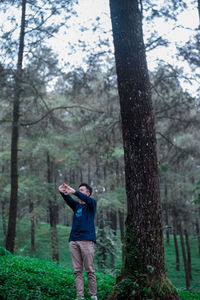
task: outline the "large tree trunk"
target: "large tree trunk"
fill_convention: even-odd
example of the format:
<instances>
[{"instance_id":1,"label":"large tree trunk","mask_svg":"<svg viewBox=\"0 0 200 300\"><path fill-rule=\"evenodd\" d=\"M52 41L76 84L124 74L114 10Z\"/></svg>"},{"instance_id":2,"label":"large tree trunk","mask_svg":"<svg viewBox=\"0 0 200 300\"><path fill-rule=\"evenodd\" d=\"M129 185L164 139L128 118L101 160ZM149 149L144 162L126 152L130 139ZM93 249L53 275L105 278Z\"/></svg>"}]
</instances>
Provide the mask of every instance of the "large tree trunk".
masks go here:
<instances>
[{"instance_id":1,"label":"large tree trunk","mask_svg":"<svg viewBox=\"0 0 200 300\"><path fill-rule=\"evenodd\" d=\"M26 0L22 0L22 10L21 21L20 34L18 54L17 70L15 78L15 87L14 92L13 111L12 131L11 146L11 191L10 198L9 217L7 234L6 241L6 249L13 253L14 251L16 231L17 208L18 202L18 147L19 125L19 107L21 90L22 78L22 67L24 47L25 25Z\"/></svg>"},{"instance_id":2,"label":"large tree trunk","mask_svg":"<svg viewBox=\"0 0 200 300\"><path fill-rule=\"evenodd\" d=\"M139 9L137 0L110 0L111 17L112 23L119 94L121 111L123 140L125 156L125 173L127 200L127 212L126 227L125 248L123 264L120 275L117 280L117 285L109 299L143 299L147 296L154 299L180 299L175 290L166 278L166 272L164 262L164 254L163 237L161 215L161 205L157 164L155 134L149 81L143 39L141 13Z\"/></svg>"}]
</instances>

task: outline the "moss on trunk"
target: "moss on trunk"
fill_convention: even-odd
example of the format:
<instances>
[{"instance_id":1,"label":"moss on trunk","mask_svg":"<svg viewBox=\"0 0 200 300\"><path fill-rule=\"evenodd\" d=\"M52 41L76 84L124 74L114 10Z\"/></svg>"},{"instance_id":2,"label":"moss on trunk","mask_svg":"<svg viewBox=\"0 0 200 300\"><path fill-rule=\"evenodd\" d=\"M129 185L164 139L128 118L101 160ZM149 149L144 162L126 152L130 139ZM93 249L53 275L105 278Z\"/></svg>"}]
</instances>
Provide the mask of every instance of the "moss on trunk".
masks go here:
<instances>
[{"instance_id":1,"label":"moss on trunk","mask_svg":"<svg viewBox=\"0 0 200 300\"><path fill-rule=\"evenodd\" d=\"M176 290L171 283L166 277L161 278L158 279L152 275L150 279L150 276L146 277L145 274L138 274L138 277L131 276L127 277L124 277L121 275L117 278L114 290L111 294L106 300L143 300L147 299L158 300L182 300L178 295Z\"/></svg>"},{"instance_id":2,"label":"moss on trunk","mask_svg":"<svg viewBox=\"0 0 200 300\"><path fill-rule=\"evenodd\" d=\"M107 300L141 300L149 299L156 300L176 300L180 299L177 293L176 288L172 284L167 278L165 269L163 264L159 270L159 267L155 265L146 264L143 255L144 252L140 250L137 244L137 240L132 233L132 227L130 223L126 225L125 245L123 266L122 267L120 276L117 277L114 289L110 296L109 296Z\"/></svg>"}]
</instances>

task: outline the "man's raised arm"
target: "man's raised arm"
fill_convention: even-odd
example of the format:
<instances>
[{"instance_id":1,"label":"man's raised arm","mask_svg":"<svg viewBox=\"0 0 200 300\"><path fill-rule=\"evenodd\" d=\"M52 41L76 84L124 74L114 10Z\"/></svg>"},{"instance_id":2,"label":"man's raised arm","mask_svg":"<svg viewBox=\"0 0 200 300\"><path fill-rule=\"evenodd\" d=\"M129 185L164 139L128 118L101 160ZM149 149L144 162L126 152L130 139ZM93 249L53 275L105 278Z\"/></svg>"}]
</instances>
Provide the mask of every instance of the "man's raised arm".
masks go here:
<instances>
[{"instance_id":1,"label":"man's raised arm","mask_svg":"<svg viewBox=\"0 0 200 300\"><path fill-rule=\"evenodd\" d=\"M83 201L89 206L95 206L96 208L96 200L93 198L83 193L78 190L77 189L74 193L74 195L78 197L79 199Z\"/></svg>"},{"instance_id":2,"label":"man's raised arm","mask_svg":"<svg viewBox=\"0 0 200 300\"><path fill-rule=\"evenodd\" d=\"M67 204L67 205L71 207L73 211L75 210L76 206L79 203L73 199L69 194L70 193L72 193L68 190L68 186L64 183L58 187L58 189L61 195ZM75 193L75 190L74 191Z\"/></svg>"}]
</instances>

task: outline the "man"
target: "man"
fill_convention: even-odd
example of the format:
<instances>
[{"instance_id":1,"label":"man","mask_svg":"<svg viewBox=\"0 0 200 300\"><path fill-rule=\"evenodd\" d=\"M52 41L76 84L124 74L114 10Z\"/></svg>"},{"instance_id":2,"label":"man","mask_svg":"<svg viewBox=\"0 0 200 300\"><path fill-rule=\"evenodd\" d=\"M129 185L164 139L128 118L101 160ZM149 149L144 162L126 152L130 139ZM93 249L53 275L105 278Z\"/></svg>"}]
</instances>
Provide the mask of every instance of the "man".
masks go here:
<instances>
[{"instance_id":1,"label":"man","mask_svg":"<svg viewBox=\"0 0 200 300\"><path fill-rule=\"evenodd\" d=\"M84 299L83 267L84 266L87 274L88 282L88 286L91 299L97 300L97 288L95 272L94 267L94 247L96 239L94 220L96 212L96 200L91 197L92 192L92 188L88 184L84 183L80 184L79 189L75 190L66 184L64 183L59 186L59 190L63 198L70 207L74 211L72 227L69 240L69 244L73 267L75 276L76 288L77 299ZM79 202L73 199L69 194L73 194L81 200Z\"/></svg>"}]
</instances>

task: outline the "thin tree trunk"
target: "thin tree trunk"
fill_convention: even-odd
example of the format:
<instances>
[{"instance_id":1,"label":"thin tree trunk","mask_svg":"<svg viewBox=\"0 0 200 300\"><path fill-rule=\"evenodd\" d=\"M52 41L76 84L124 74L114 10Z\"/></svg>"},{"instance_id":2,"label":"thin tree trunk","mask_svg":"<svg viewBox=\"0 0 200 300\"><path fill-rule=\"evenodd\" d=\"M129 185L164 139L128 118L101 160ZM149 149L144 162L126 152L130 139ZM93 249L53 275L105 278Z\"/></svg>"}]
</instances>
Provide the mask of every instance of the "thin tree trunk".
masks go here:
<instances>
[{"instance_id":1,"label":"thin tree trunk","mask_svg":"<svg viewBox=\"0 0 200 300\"><path fill-rule=\"evenodd\" d=\"M33 212L34 207L34 203L30 200L29 207L29 211L31 219L31 231L30 229L31 233L31 253L34 254L35 254L35 222Z\"/></svg>"},{"instance_id":2,"label":"thin tree trunk","mask_svg":"<svg viewBox=\"0 0 200 300\"><path fill-rule=\"evenodd\" d=\"M174 221L173 232L174 242L176 257L176 270L179 271L180 271L180 266L179 251L177 239L177 232L175 223Z\"/></svg>"},{"instance_id":3,"label":"thin tree trunk","mask_svg":"<svg viewBox=\"0 0 200 300\"><path fill-rule=\"evenodd\" d=\"M104 227L105 225L104 221L104 217L103 208L98 214L99 233L98 236L98 245L97 243L98 248L98 252L97 263L100 269L103 270L105 268L107 256L107 252L108 252L104 245L105 245L105 239L106 239Z\"/></svg>"},{"instance_id":4,"label":"thin tree trunk","mask_svg":"<svg viewBox=\"0 0 200 300\"><path fill-rule=\"evenodd\" d=\"M80 181L78 182L82 183L83 181L83 173L81 168L80 171Z\"/></svg>"},{"instance_id":5,"label":"thin tree trunk","mask_svg":"<svg viewBox=\"0 0 200 300\"><path fill-rule=\"evenodd\" d=\"M195 223L196 227L196 231L198 244L198 251L200 255L200 235L199 222L197 218Z\"/></svg>"},{"instance_id":6,"label":"thin tree trunk","mask_svg":"<svg viewBox=\"0 0 200 300\"><path fill-rule=\"evenodd\" d=\"M22 75L22 69L24 46L25 28L25 24L26 0L22 0L22 10L20 32L18 55L17 70L15 78L15 87L14 92L13 111L12 131L11 146L11 190L10 199L9 214L8 227L6 241L6 249L13 253L14 253L15 242L16 230L17 212L18 200L18 147L19 125L19 108L21 91Z\"/></svg>"},{"instance_id":7,"label":"thin tree trunk","mask_svg":"<svg viewBox=\"0 0 200 300\"><path fill-rule=\"evenodd\" d=\"M1 209L2 207L2 218L3 232L4 242L4 246L6 246L6 223L5 210L6 200L4 200L1 202L2 206Z\"/></svg>"},{"instance_id":8,"label":"thin tree trunk","mask_svg":"<svg viewBox=\"0 0 200 300\"><path fill-rule=\"evenodd\" d=\"M169 228L168 217L168 194L167 185L165 181L165 204L164 206L165 210L165 221L167 229L166 230L166 236L167 244L169 244L170 240Z\"/></svg>"},{"instance_id":9,"label":"thin tree trunk","mask_svg":"<svg viewBox=\"0 0 200 300\"><path fill-rule=\"evenodd\" d=\"M51 240L52 254L52 258L54 262L59 263L59 255L58 240L58 236L56 224L56 213L55 215L56 208L53 202L50 199L49 203L50 219L50 226Z\"/></svg>"},{"instance_id":10,"label":"thin tree trunk","mask_svg":"<svg viewBox=\"0 0 200 300\"><path fill-rule=\"evenodd\" d=\"M124 236L125 238L124 229L125 226L124 221L124 211L120 211L120 210L118 211L119 217L119 222L120 234L122 245L124 244Z\"/></svg>"},{"instance_id":11,"label":"thin tree trunk","mask_svg":"<svg viewBox=\"0 0 200 300\"><path fill-rule=\"evenodd\" d=\"M88 161L88 183L90 186L91 182L91 170L90 161Z\"/></svg>"},{"instance_id":12,"label":"thin tree trunk","mask_svg":"<svg viewBox=\"0 0 200 300\"><path fill-rule=\"evenodd\" d=\"M59 256L58 241L58 237L56 223L56 205L50 198L49 200L49 210L50 228L51 241L52 255L52 259L57 263L59 263ZM47 168L48 166L47 173L47 180L49 184L50 188L50 191L51 189L53 194L53 191L52 187L53 181L53 173L52 162L51 162L49 154L47 152Z\"/></svg>"},{"instance_id":13,"label":"thin tree trunk","mask_svg":"<svg viewBox=\"0 0 200 300\"><path fill-rule=\"evenodd\" d=\"M184 231L186 243L187 255L188 268L189 276L190 280L192 280L192 274L191 259L191 251L189 239L187 230L185 229Z\"/></svg>"},{"instance_id":14,"label":"thin tree trunk","mask_svg":"<svg viewBox=\"0 0 200 300\"><path fill-rule=\"evenodd\" d=\"M110 214L111 224L111 228L114 234L115 240L114 242L116 242L117 226L117 216L116 212L117 211L111 210ZM115 254L113 253L111 253L111 268L114 269L115 267Z\"/></svg>"},{"instance_id":15,"label":"thin tree trunk","mask_svg":"<svg viewBox=\"0 0 200 300\"><path fill-rule=\"evenodd\" d=\"M97 157L96 160L96 168L95 172L96 182L99 183L100 181L100 172L99 161Z\"/></svg>"},{"instance_id":16,"label":"thin tree trunk","mask_svg":"<svg viewBox=\"0 0 200 300\"><path fill-rule=\"evenodd\" d=\"M104 164L103 171L103 177L104 175L103 179L104 177L104 182L106 182L107 176L107 165Z\"/></svg>"},{"instance_id":17,"label":"thin tree trunk","mask_svg":"<svg viewBox=\"0 0 200 300\"><path fill-rule=\"evenodd\" d=\"M124 247L125 235L124 231L125 227L124 218L124 211L120 211L120 210L118 211L119 217L119 222L120 234L122 246L122 260L124 260Z\"/></svg>"},{"instance_id":18,"label":"thin tree trunk","mask_svg":"<svg viewBox=\"0 0 200 300\"><path fill-rule=\"evenodd\" d=\"M69 170L71 171L70 174L71 172L70 177L70 181L74 186L75 182L75 173L74 169Z\"/></svg>"},{"instance_id":19,"label":"thin tree trunk","mask_svg":"<svg viewBox=\"0 0 200 300\"><path fill-rule=\"evenodd\" d=\"M183 232L182 230L182 226L183 225L179 224L179 231L181 244L183 259L185 272L186 288L188 291L190 288L190 281L188 269L188 264L186 254L184 242Z\"/></svg>"}]
</instances>

